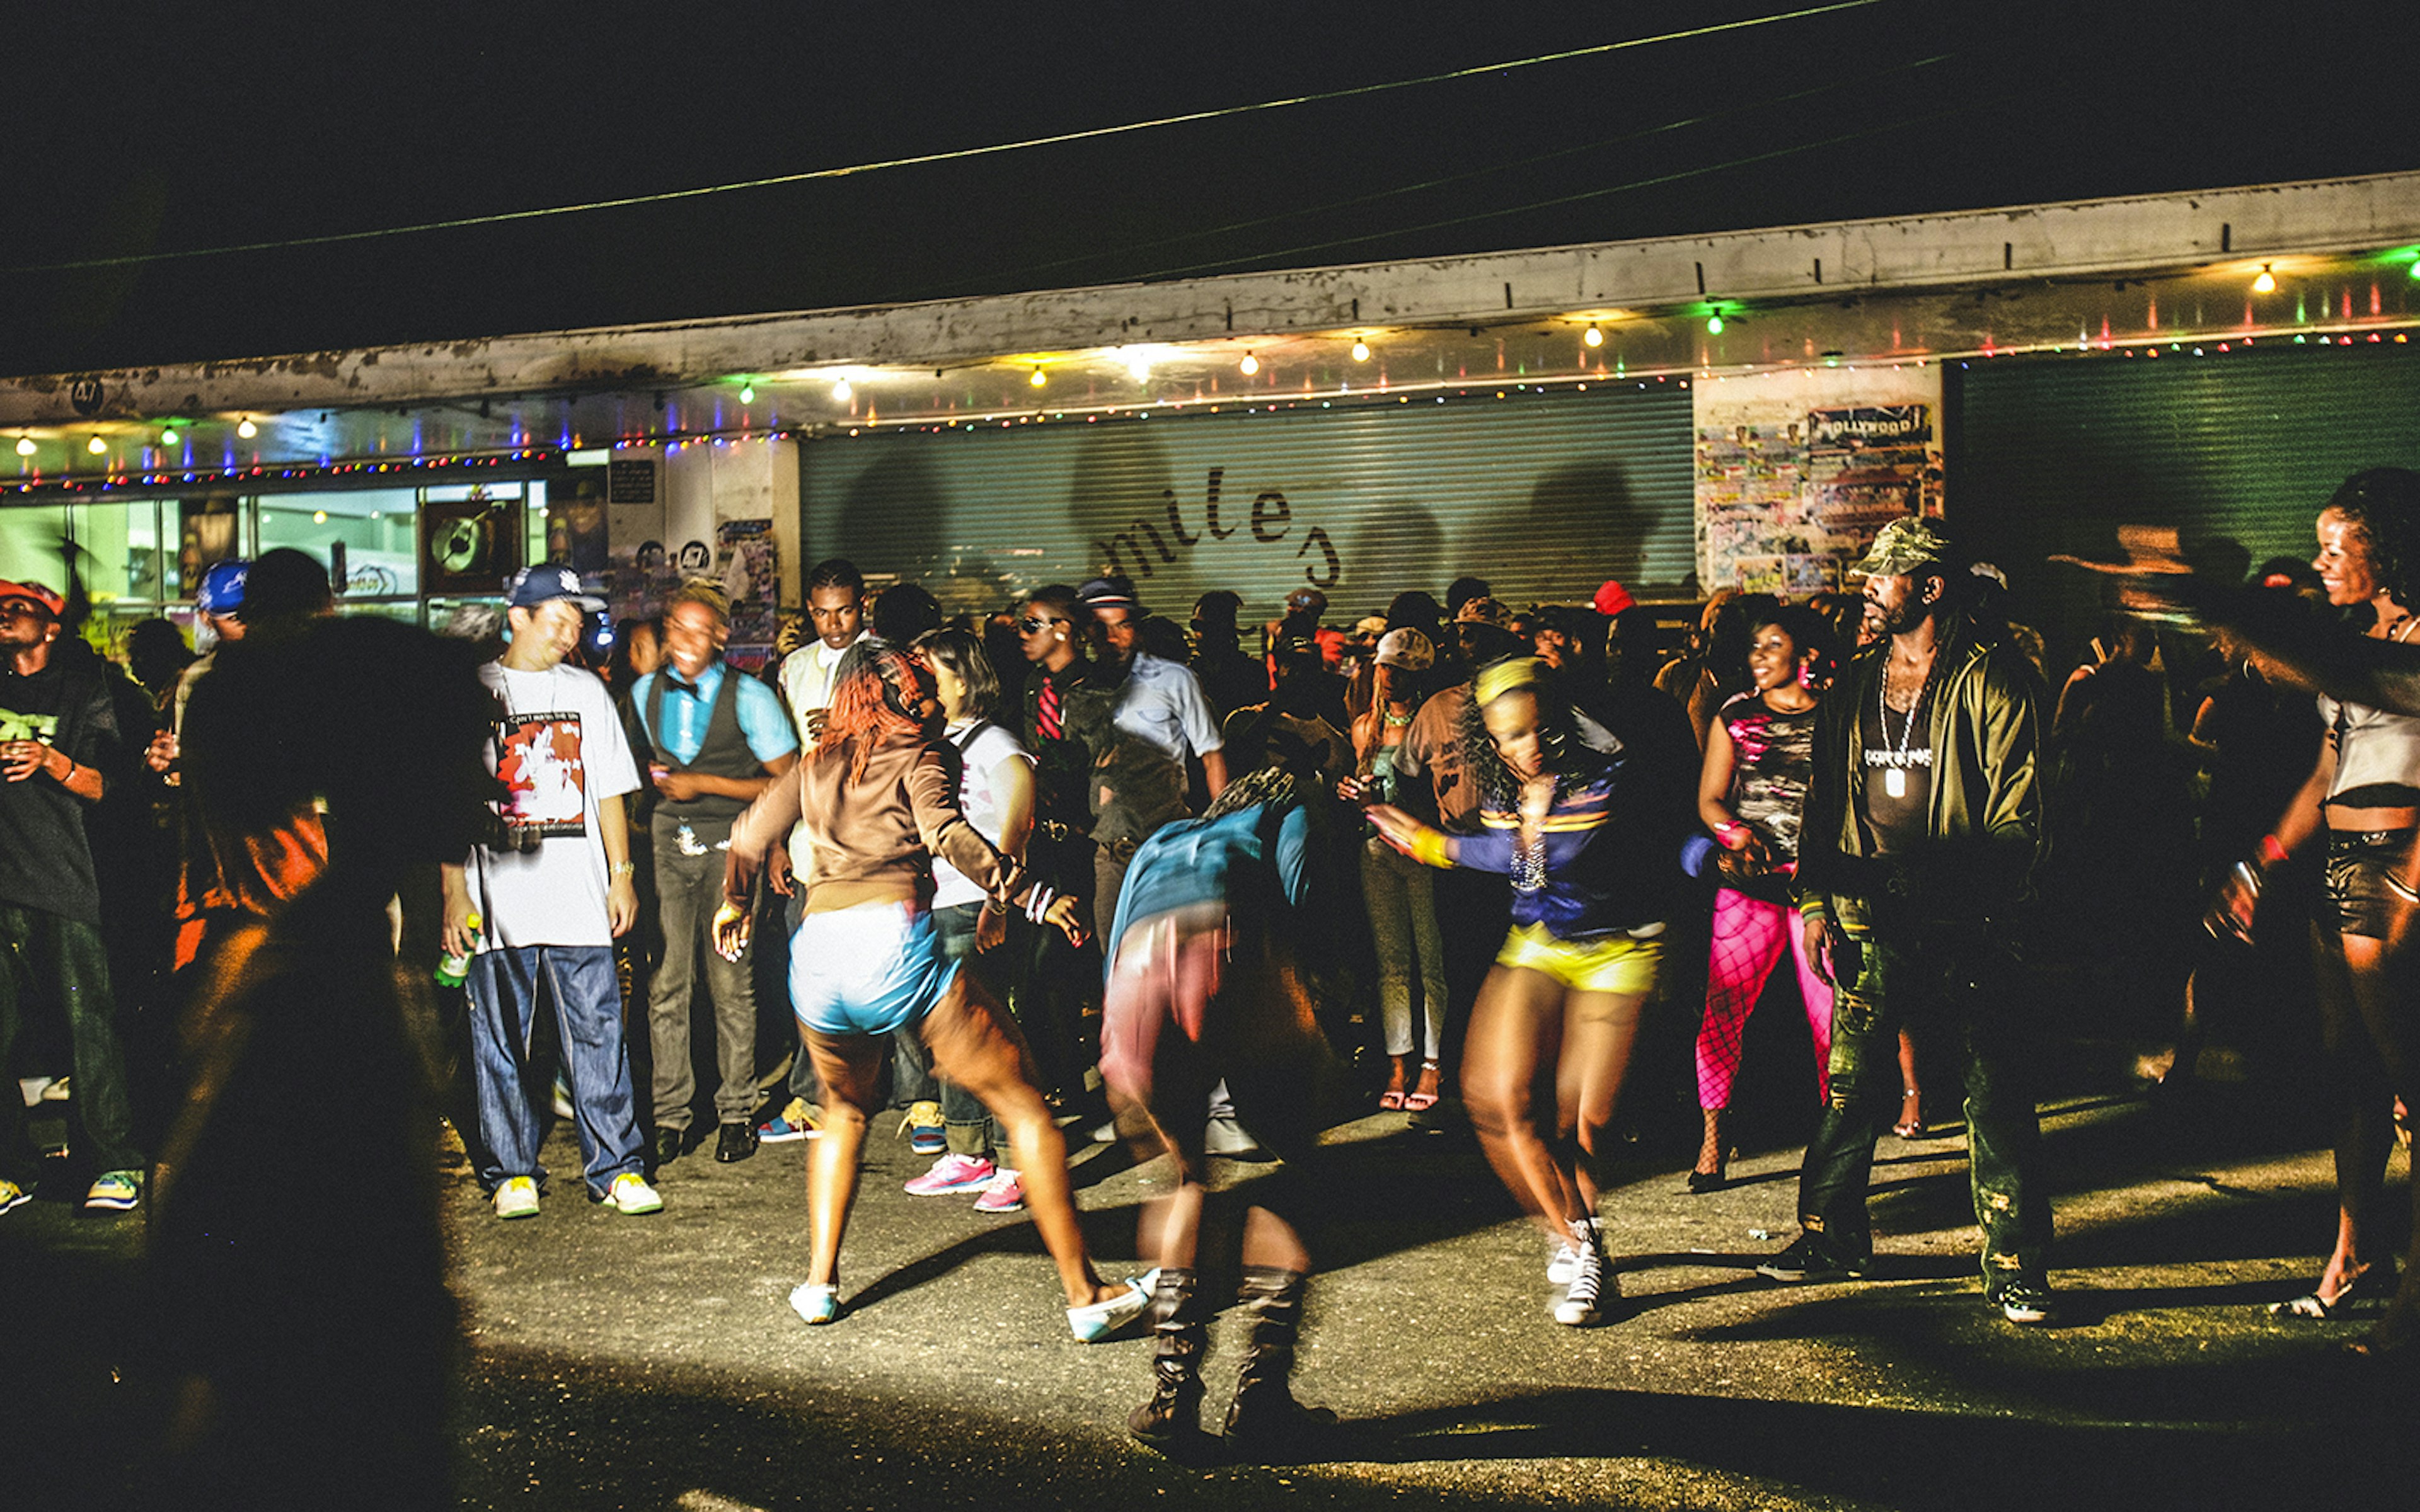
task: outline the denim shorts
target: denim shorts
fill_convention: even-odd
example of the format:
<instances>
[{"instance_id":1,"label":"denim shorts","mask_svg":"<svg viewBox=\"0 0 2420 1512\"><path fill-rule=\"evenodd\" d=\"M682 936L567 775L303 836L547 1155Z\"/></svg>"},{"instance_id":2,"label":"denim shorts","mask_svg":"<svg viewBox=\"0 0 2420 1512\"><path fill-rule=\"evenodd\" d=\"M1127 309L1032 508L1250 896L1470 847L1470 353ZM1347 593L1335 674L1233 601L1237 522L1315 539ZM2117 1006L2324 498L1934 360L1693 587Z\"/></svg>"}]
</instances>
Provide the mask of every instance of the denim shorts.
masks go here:
<instances>
[{"instance_id":1,"label":"denim shorts","mask_svg":"<svg viewBox=\"0 0 2420 1512\"><path fill-rule=\"evenodd\" d=\"M880 903L804 916L792 940L790 985L794 1013L805 1026L830 1037L876 1036L920 1024L954 980L961 963L945 955L930 912L907 903Z\"/></svg>"}]
</instances>

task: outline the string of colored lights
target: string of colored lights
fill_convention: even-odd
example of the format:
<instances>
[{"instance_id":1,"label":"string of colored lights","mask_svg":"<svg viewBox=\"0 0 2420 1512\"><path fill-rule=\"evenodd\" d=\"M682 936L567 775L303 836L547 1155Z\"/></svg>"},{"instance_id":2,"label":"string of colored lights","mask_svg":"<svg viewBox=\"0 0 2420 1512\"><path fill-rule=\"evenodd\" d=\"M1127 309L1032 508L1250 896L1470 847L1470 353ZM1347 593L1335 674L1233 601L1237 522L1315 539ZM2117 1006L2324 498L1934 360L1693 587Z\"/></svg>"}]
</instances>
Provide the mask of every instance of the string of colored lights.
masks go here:
<instances>
[{"instance_id":1,"label":"string of colored lights","mask_svg":"<svg viewBox=\"0 0 2420 1512\"><path fill-rule=\"evenodd\" d=\"M1939 366L2020 357L2107 361L2171 355L2201 358L2295 347L2337 353L2412 345L2410 329L2331 325L2292 332L2157 334L1981 347L1920 356L1717 367L1706 364L1656 371L1607 369L1563 374L1531 374L1517 381L1474 382L1465 378L1306 391L1286 396L1236 394L1042 410L999 409L954 417L636 435L618 438L602 450L677 452L694 446L949 432L968 434L1048 423L1138 422L1189 414L1257 414L1366 404L1505 400L1598 390L1610 393L1676 382L1680 388L1760 372L1811 372L1821 367L1862 369ZM0 486L0 494L82 494L273 481L282 483L371 473L475 470L520 462L545 467L583 447L575 444L308 465L256 464L218 469L143 469L97 474L30 475Z\"/></svg>"},{"instance_id":2,"label":"string of colored lights","mask_svg":"<svg viewBox=\"0 0 2420 1512\"><path fill-rule=\"evenodd\" d=\"M1189 112L977 147L925 153L719 184L386 227L196 248L114 255L0 268L0 274L15 275L132 266L244 253L295 249L511 223L676 201L939 162L967 160L1457 81L1817 17L1879 4L1884 0L1834 0L1819 6L1404 79Z\"/></svg>"}]
</instances>

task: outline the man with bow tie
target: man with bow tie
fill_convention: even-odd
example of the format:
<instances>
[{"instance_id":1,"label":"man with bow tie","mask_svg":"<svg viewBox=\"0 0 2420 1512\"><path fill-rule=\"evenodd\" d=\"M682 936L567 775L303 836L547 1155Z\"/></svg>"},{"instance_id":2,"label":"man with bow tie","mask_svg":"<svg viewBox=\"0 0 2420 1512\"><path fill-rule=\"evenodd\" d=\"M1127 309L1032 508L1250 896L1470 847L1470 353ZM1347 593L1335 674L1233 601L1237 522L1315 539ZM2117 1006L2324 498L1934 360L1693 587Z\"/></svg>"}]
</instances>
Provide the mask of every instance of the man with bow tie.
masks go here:
<instances>
[{"instance_id":1,"label":"man with bow tie","mask_svg":"<svg viewBox=\"0 0 2420 1512\"><path fill-rule=\"evenodd\" d=\"M729 631L729 606L718 585L700 579L677 589L666 605L662 633L665 665L635 685L632 703L653 755L649 773L658 796L650 830L664 949L649 995L656 1158L659 1168L696 1146L690 1137L695 1085L690 1048L692 986L702 956L713 1008L720 1082L713 1100L720 1131L714 1158L728 1164L754 1153L756 1008L750 954L730 962L713 949L706 932L722 897L723 863L733 819L797 759L797 739L780 697L759 680L729 671L721 660Z\"/></svg>"}]
</instances>

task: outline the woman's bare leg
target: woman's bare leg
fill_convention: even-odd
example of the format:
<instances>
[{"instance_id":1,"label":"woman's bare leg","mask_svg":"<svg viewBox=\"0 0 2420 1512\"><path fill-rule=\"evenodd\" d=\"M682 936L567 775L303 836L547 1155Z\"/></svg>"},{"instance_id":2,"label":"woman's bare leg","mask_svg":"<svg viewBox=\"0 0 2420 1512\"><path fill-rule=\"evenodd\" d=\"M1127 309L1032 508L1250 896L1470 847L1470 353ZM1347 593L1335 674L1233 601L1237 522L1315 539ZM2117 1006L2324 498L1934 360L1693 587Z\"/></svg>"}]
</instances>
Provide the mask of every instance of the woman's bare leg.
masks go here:
<instances>
[{"instance_id":1,"label":"woman's bare leg","mask_svg":"<svg viewBox=\"0 0 2420 1512\"><path fill-rule=\"evenodd\" d=\"M836 1285L838 1257L857 1187L860 1158L868 1117L872 1109L882 1048L879 1041L863 1037L833 1037L804 1028L803 1043L826 1089L824 1130L808 1161L807 1190L810 1219L810 1285Z\"/></svg>"},{"instance_id":2,"label":"woman's bare leg","mask_svg":"<svg viewBox=\"0 0 2420 1512\"><path fill-rule=\"evenodd\" d=\"M1007 1131L1010 1144L1023 1164L1021 1174L1033 1223L1057 1267L1070 1306L1089 1305L1120 1295L1126 1288L1104 1286L1090 1258L1072 1197L1063 1136L1034 1084L1030 1054L1015 1023L971 973L961 970L940 1002L927 1015L920 1032L942 1075L980 1100Z\"/></svg>"},{"instance_id":3,"label":"woman's bare leg","mask_svg":"<svg viewBox=\"0 0 2420 1512\"><path fill-rule=\"evenodd\" d=\"M2388 990L2383 942L2361 935L2327 936L2323 931L2315 956L2315 984L2321 1012L2322 1038L2335 1105L2334 1143L2339 1217L2335 1244L2313 1293L2331 1306L2357 1281L2375 1257L2366 1253L2392 1142L2391 1097L2376 1069L2375 1052L2363 1021L2384 1008L2381 1000Z\"/></svg>"},{"instance_id":4,"label":"woman's bare leg","mask_svg":"<svg viewBox=\"0 0 2420 1512\"><path fill-rule=\"evenodd\" d=\"M1497 965L1492 968L1475 1001L1466 1041L1463 1072L1464 1096L1485 1151L1504 1184L1548 1238L1566 1240L1570 1219L1581 1216L1576 1190L1551 1147L1553 1069L1559 1056L1563 1021L1561 985L1539 971Z\"/></svg>"},{"instance_id":5,"label":"woman's bare leg","mask_svg":"<svg viewBox=\"0 0 2420 1512\"><path fill-rule=\"evenodd\" d=\"M1566 998L1563 1043L1557 1072L1559 1148L1564 1151L1581 1217L1595 1214L1600 1195L1593 1168L1626 1079L1639 1025L1644 995L1575 992Z\"/></svg>"}]
</instances>

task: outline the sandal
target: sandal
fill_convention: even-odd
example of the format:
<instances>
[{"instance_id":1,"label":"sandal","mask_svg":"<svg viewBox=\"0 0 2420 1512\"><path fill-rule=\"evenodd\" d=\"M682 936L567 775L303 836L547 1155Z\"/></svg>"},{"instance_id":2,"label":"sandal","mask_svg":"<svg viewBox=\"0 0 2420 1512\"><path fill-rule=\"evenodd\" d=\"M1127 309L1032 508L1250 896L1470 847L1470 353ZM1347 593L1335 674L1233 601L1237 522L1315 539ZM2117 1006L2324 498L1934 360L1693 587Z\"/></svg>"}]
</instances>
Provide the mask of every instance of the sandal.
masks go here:
<instances>
[{"instance_id":1,"label":"sandal","mask_svg":"<svg viewBox=\"0 0 2420 1512\"><path fill-rule=\"evenodd\" d=\"M1435 1106L1440 1098L1435 1090L1421 1089L1404 1095L1401 1105L1406 1112L1420 1112ZM1424 1060L1420 1071L1420 1086L1428 1088L1437 1078L1438 1063L1434 1060Z\"/></svg>"},{"instance_id":2,"label":"sandal","mask_svg":"<svg viewBox=\"0 0 2420 1512\"><path fill-rule=\"evenodd\" d=\"M1903 1088L1902 1118L1893 1125L1893 1133L1904 1141L1924 1138L1927 1133L1921 1115L1918 1089L1912 1088ZM1909 1112L1910 1103L1916 1104L1916 1111Z\"/></svg>"},{"instance_id":3,"label":"sandal","mask_svg":"<svg viewBox=\"0 0 2420 1512\"><path fill-rule=\"evenodd\" d=\"M2354 1304L2393 1294L2397 1283L2392 1264L2378 1261L2366 1268L2331 1302L2320 1297L2316 1287L2310 1291L2270 1305L2268 1312L2274 1319L2301 1321L2329 1321Z\"/></svg>"}]
</instances>

